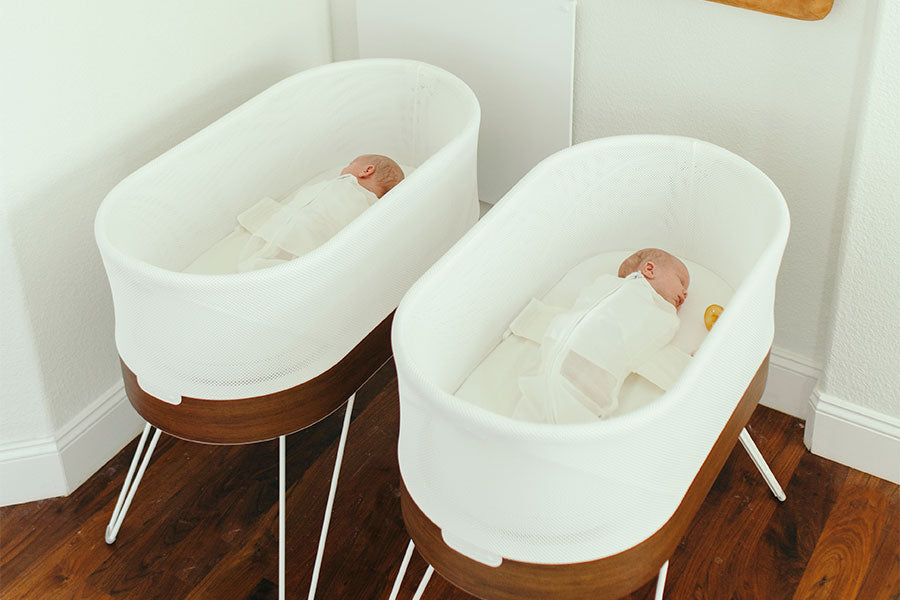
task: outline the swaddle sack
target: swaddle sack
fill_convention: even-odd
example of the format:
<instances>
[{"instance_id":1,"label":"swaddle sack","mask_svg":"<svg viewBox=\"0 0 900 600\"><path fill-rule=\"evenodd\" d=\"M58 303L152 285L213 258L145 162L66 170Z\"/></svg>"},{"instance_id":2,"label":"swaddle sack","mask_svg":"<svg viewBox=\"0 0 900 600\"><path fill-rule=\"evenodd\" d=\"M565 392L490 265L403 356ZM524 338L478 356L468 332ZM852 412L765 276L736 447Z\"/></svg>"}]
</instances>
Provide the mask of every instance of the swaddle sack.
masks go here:
<instances>
[{"instance_id":1,"label":"swaddle sack","mask_svg":"<svg viewBox=\"0 0 900 600\"><path fill-rule=\"evenodd\" d=\"M239 225L252 234L241 253L238 265L238 272L245 272L279 264L305 254L322 245L377 201L376 195L361 186L355 176L348 174L303 187L281 204L267 197L237 217Z\"/></svg>"},{"instance_id":2,"label":"swaddle sack","mask_svg":"<svg viewBox=\"0 0 900 600\"><path fill-rule=\"evenodd\" d=\"M623 279L605 273L581 292L571 310L560 312L551 318L541 339L541 361L536 374L520 377L519 384L522 395L513 416L523 420L548 423L572 423L587 422L610 415L618 407L618 396L625 378L650 360L674 338L680 324L675 307L660 296L640 273L634 273ZM545 309L542 316L518 318L510 327L514 330L527 330L533 335L538 323L546 319L547 313Z\"/></svg>"}]
</instances>

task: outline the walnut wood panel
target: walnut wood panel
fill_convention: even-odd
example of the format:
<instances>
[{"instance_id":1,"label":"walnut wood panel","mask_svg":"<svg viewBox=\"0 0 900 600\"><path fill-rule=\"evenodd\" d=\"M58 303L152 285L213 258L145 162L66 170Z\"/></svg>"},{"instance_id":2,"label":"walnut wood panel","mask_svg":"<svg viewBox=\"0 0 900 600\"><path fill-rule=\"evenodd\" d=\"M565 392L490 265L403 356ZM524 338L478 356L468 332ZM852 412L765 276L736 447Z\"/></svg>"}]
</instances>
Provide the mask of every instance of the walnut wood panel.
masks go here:
<instances>
[{"instance_id":1,"label":"walnut wood panel","mask_svg":"<svg viewBox=\"0 0 900 600\"><path fill-rule=\"evenodd\" d=\"M290 389L262 396L230 400L213 400L183 397L180 405L174 405L160 400L141 389L136 376L122 360L122 368L126 392L132 405L145 420L167 433L186 440L204 443L227 444L253 443L292 433L315 423L335 411L376 371L391 357L390 334L393 312L341 360L331 368L315 378Z\"/></svg>"},{"instance_id":2,"label":"walnut wood panel","mask_svg":"<svg viewBox=\"0 0 900 600\"><path fill-rule=\"evenodd\" d=\"M594 561L562 565L546 565L505 560L499 567L490 567L468 558L443 543L440 530L419 508L403 486L401 493L402 512L407 529L421 555L445 578L458 587L483 600L552 599L556 600L615 599L627 594L655 577L663 563L669 559L712 485L738 439L741 429L746 425L764 390L768 372L768 355L761 365L672 517L653 535L639 544L618 554Z\"/></svg>"},{"instance_id":3,"label":"walnut wood panel","mask_svg":"<svg viewBox=\"0 0 900 600\"><path fill-rule=\"evenodd\" d=\"M716 2L733 6L801 20L821 20L829 14L833 5L833 0L709 0Z\"/></svg>"}]
</instances>

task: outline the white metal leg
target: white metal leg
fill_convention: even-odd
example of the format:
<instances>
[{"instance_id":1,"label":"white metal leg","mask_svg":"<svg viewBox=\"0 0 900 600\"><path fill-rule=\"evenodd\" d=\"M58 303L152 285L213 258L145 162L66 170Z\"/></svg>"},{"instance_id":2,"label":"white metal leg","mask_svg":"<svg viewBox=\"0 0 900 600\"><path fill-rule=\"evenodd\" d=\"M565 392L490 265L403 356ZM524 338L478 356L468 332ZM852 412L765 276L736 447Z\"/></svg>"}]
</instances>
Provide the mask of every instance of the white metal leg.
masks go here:
<instances>
[{"instance_id":1,"label":"white metal leg","mask_svg":"<svg viewBox=\"0 0 900 600\"><path fill-rule=\"evenodd\" d=\"M771 491L779 501L785 501L786 495L779 483L753 441L748 431L744 427L739 436L740 441L769 486Z\"/></svg>"},{"instance_id":2,"label":"white metal leg","mask_svg":"<svg viewBox=\"0 0 900 600\"><path fill-rule=\"evenodd\" d=\"M311 583L308 600L314 599L324 551L338 480L353 408L355 397L355 392L348 400L340 439L326 507Z\"/></svg>"},{"instance_id":3,"label":"white metal leg","mask_svg":"<svg viewBox=\"0 0 900 600\"><path fill-rule=\"evenodd\" d=\"M664 591L665 583L669 561L666 561L663 566L662 566L658 575L657 583L655 593L654 600L662 600Z\"/></svg>"},{"instance_id":4,"label":"white metal leg","mask_svg":"<svg viewBox=\"0 0 900 600\"><path fill-rule=\"evenodd\" d=\"M408 567L415 546L414 542L410 540L393 587L388 600L396 600L404 577Z\"/></svg>"},{"instance_id":5,"label":"white metal leg","mask_svg":"<svg viewBox=\"0 0 900 600\"><path fill-rule=\"evenodd\" d=\"M142 461L140 458L152 426L147 422L144 428L124 483L105 533L105 540L108 545L114 543L125 516L128 510L160 436L161 430L156 429ZM140 460L140 468L137 467Z\"/></svg>"},{"instance_id":6,"label":"white metal leg","mask_svg":"<svg viewBox=\"0 0 900 600\"><path fill-rule=\"evenodd\" d=\"M429 565L414 595L412 600L420 600L435 569L430 565Z\"/></svg>"},{"instance_id":7,"label":"white metal leg","mask_svg":"<svg viewBox=\"0 0 900 600\"><path fill-rule=\"evenodd\" d=\"M279 516L278 539L279 554L278 573L278 578L279 600L285 600L285 593L286 589L285 582L285 529L286 507L285 495L286 483L286 475L285 471L286 461L286 436L283 435L279 437Z\"/></svg>"}]
</instances>

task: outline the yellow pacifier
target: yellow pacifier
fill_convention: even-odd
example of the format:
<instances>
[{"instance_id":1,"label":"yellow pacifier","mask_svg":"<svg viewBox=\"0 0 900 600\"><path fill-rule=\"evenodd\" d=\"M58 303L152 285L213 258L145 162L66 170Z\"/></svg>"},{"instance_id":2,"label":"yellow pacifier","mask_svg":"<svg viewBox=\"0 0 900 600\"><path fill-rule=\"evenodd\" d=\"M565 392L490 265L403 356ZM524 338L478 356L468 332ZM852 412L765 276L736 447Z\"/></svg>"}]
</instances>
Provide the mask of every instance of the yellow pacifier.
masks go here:
<instances>
[{"instance_id":1,"label":"yellow pacifier","mask_svg":"<svg viewBox=\"0 0 900 600\"><path fill-rule=\"evenodd\" d=\"M704 322L707 329L709 331L717 320L723 311L723 307L717 304L713 304L708 306L704 314Z\"/></svg>"}]
</instances>

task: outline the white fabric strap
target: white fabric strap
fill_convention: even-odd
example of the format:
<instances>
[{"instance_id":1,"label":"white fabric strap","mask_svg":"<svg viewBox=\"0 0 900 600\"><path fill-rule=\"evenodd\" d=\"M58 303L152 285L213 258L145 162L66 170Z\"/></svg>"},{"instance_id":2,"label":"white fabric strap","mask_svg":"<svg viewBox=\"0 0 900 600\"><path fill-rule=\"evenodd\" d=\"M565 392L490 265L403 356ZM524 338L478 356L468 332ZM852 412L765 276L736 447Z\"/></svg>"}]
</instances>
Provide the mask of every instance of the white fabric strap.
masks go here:
<instances>
[{"instance_id":1,"label":"white fabric strap","mask_svg":"<svg viewBox=\"0 0 900 600\"><path fill-rule=\"evenodd\" d=\"M239 216L238 221L255 236L248 241L241 255L238 270L243 271L253 270L281 263L310 252L327 241L377 201L376 195L360 185L354 176L348 174L301 188L282 204L265 199Z\"/></svg>"},{"instance_id":2,"label":"white fabric strap","mask_svg":"<svg viewBox=\"0 0 900 600\"><path fill-rule=\"evenodd\" d=\"M519 386L523 396L513 415L518 418L553 423L569 423L586 422L611 415L618 408L618 395L625 378L672 340L679 326L675 308L659 296L647 280L637 274L623 279L604 273L580 293L572 310L553 313L532 301L520 315L524 330L541 330L541 363L537 373L520 377ZM664 381L665 369L659 366L659 380Z\"/></svg>"},{"instance_id":3,"label":"white fabric strap","mask_svg":"<svg viewBox=\"0 0 900 600\"><path fill-rule=\"evenodd\" d=\"M557 315L564 312L563 308L546 304L540 300L532 298L526 306L509 325L509 329L513 334L540 344L551 321Z\"/></svg>"},{"instance_id":4,"label":"white fabric strap","mask_svg":"<svg viewBox=\"0 0 900 600\"><path fill-rule=\"evenodd\" d=\"M252 234L256 234L268 220L281 210L283 206L280 202L268 197L264 198L242 213L238 215L237 220L240 226Z\"/></svg>"},{"instance_id":5,"label":"white fabric strap","mask_svg":"<svg viewBox=\"0 0 900 600\"><path fill-rule=\"evenodd\" d=\"M692 357L671 343L661 349L644 363L635 369L635 373L666 391L672 387Z\"/></svg>"}]
</instances>

